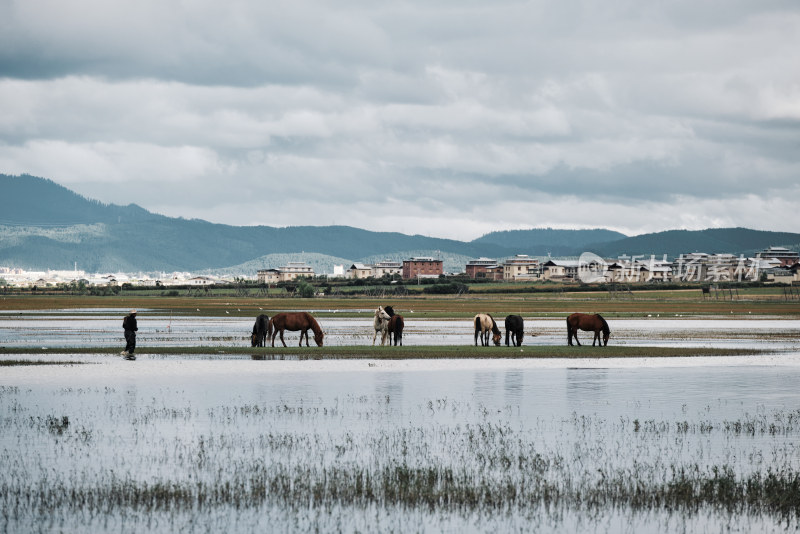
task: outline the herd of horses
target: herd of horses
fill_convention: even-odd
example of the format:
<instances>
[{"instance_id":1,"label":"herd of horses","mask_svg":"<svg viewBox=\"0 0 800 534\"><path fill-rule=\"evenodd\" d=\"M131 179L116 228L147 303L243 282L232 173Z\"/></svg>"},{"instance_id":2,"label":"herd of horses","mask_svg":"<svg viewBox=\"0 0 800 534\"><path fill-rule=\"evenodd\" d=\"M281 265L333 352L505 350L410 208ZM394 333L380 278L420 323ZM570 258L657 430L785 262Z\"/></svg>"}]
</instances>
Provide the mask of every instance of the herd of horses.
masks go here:
<instances>
[{"instance_id":1,"label":"herd of horses","mask_svg":"<svg viewBox=\"0 0 800 534\"><path fill-rule=\"evenodd\" d=\"M309 312L282 312L270 317L263 313L257 317L252 332L251 347L264 347L268 339L274 348L278 335L285 348L284 331L300 331L300 347L305 336L306 346L309 346L308 331L313 331L316 346L323 346L324 333L315 318ZM610 335L610 329L605 319L598 314L573 313L566 318L568 345L572 346L573 339L580 346L577 334L578 330L594 332L593 345L606 346ZM391 306L380 306L375 310L373 324L374 332L372 345L375 345L379 333L381 337L381 347L389 340L389 345L401 346L404 326L403 316L395 313ZM473 318L475 330L474 337L476 347L480 338L481 346L489 346L490 340L497 346L501 345L502 333L491 314L479 313ZM505 345L521 346L524 333L524 321L520 315L507 315L504 324L506 330Z\"/></svg>"}]
</instances>

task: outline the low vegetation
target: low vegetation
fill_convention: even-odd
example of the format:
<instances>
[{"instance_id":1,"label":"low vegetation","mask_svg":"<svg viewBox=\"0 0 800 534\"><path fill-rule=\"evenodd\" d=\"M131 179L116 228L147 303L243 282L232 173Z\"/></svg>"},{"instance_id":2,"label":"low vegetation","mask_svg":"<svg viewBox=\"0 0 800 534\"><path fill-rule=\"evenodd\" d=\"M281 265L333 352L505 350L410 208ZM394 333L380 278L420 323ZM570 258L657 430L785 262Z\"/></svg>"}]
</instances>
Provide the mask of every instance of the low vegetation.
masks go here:
<instances>
[{"instance_id":1,"label":"low vegetation","mask_svg":"<svg viewBox=\"0 0 800 534\"><path fill-rule=\"evenodd\" d=\"M470 345L385 347L365 345L347 345L349 346L309 347L302 346L253 348L242 346L139 346L136 351L137 355L181 356L202 355L222 356L231 355L251 356L256 359L326 359L339 360L362 359L390 360L405 359L411 360L434 359L498 359L563 358L573 359L596 358L671 357L710 356L737 356L776 353L775 349L765 350L741 348L683 347L611 345L604 347L580 346L563 346L479 347ZM0 347L0 354L29 355L52 354L62 352L72 354L106 354L118 356L120 347ZM0 360L0 365L35 365L64 363L60 362L41 362L18 360Z\"/></svg>"}]
</instances>

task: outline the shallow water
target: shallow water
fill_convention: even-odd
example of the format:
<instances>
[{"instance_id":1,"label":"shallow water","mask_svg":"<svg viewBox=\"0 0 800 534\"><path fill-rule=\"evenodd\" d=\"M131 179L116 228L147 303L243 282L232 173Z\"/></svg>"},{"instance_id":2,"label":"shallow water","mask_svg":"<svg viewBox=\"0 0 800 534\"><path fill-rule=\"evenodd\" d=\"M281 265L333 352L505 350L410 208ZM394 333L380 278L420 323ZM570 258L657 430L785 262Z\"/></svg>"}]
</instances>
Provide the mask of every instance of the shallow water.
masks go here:
<instances>
[{"instance_id":1,"label":"shallow water","mask_svg":"<svg viewBox=\"0 0 800 534\"><path fill-rule=\"evenodd\" d=\"M220 491L259 471L280 477L310 468L312 480L329 480L334 470L369 473L373 479L394 466L463 470L471 477L506 481L519 490L535 482L528 471L495 463L507 457L541 458L551 466L539 476L561 487L591 487L607 476L639 477L647 485L669 477L675 467L703 471L726 465L739 477L775 470L800 470L800 358L798 321L622 320L612 322L613 342L634 344L721 343L781 349L781 353L745 357L557 360L258 361L210 355L202 357L143 355L133 363L102 355L50 354L36 358L86 361L90 364L2 368L0 375L0 486L5 489L0 531L250 531L268 528L278 531L385 531L470 532L543 530L553 532L784 532L780 517L747 511L728 512L702 506L697 511L633 510L623 506L587 509L571 501L545 509L509 504L501 508L395 505L391 502L285 501L278 496L243 505L222 502L153 510L140 503L93 508L39 493L44 487L65 495L88 488L106 488L108 500L120 486L158 483L190 488L205 484ZM61 347L73 344L104 346L120 342L120 318L54 316L47 319L3 317L0 321L0 344ZM245 343L251 320L209 318L141 319L139 344L220 346ZM468 321L407 321L406 344L472 344L472 333ZM321 321L331 344L370 344L370 321L330 319ZM528 344L563 343L560 321L534 320L526 326ZM25 501L26 492L40 496L47 508ZM796 516L788 521L790 529L798 528Z\"/></svg>"},{"instance_id":2,"label":"shallow water","mask_svg":"<svg viewBox=\"0 0 800 534\"><path fill-rule=\"evenodd\" d=\"M800 350L800 321L772 319L616 319L609 322L612 330L610 343L622 345L724 347L770 348ZM108 316L98 315L103 310L93 310L93 315L71 314L18 315L12 312L0 313L0 346L47 347L90 347L124 345L120 315L114 310L107 310ZM254 319L245 318L195 317L149 317L145 314L139 317L137 345L174 346L249 346ZM475 344L474 328L470 320L417 320L406 317L403 345L456 345ZM380 344L380 336L375 337L371 319L352 319L322 318L319 322L325 333L325 344L331 346ZM561 345L566 343L566 330L562 319L527 319L523 345ZM296 345L299 341L299 332L286 332L286 345ZM592 343L592 333L580 332L581 343Z\"/></svg>"}]
</instances>

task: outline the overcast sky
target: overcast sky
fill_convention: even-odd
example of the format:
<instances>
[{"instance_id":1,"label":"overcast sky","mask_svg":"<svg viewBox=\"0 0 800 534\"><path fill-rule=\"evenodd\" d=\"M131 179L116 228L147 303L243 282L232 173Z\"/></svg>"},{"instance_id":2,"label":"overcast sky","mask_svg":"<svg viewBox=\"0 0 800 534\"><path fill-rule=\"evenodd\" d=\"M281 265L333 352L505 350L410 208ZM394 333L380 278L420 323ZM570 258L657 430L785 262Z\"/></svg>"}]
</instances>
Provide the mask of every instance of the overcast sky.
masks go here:
<instances>
[{"instance_id":1,"label":"overcast sky","mask_svg":"<svg viewBox=\"0 0 800 534\"><path fill-rule=\"evenodd\" d=\"M795 232L800 194L800 4L795 0L715 0L495 1L447 0L401 1L120 0L0 0L0 173L43 176L88 197L115 204L135 203L156 213L237 225L342 225L469 240L494 230L542 227L615 229L630 235L670 229L738 226Z\"/></svg>"}]
</instances>

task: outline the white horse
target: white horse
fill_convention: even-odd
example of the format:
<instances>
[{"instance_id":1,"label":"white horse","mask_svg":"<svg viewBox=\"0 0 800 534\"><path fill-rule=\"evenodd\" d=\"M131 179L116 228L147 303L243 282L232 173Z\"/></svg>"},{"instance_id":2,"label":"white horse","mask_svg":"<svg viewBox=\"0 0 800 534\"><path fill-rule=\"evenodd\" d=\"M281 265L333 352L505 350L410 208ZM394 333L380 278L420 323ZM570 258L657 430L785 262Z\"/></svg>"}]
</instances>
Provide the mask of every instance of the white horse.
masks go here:
<instances>
[{"instance_id":1,"label":"white horse","mask_svg":"<svg viewBox=\"0 0 800 534\"><path fill-rule=\"evenodd\" d=\"M373 345L374 346L378 332L381 332L381 347L385 344L386 339L388 335L388 327L390 316L383 308L382 306L379 306L374 313L374 320L373 324L374 328Z\"/></svg>"}]
</instances>

